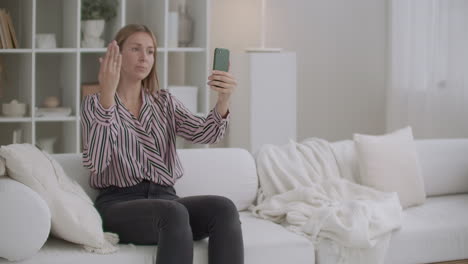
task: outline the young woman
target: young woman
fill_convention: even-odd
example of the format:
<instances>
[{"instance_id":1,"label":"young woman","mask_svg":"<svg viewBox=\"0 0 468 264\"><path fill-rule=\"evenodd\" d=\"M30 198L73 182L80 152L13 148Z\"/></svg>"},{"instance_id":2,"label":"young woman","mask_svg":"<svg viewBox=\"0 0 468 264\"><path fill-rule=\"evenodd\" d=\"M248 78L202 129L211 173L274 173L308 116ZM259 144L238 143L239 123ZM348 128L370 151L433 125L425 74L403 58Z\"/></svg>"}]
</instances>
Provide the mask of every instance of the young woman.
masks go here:
<instances>
[{"instance_id":1,"label":"young woman","mask_svg":"<svg viewBox=\"0 0 468 264\"><path fill-rule=\"evenodd\" d=\"M101 89L100 93L85 97L82 104L83 164L91 170L90 183L92 187L100 189L100 193L96 200L96 206L102 217L105 230L119 234L121 243L158 244L157 264L191 264L193 257L193 241L209 237L209 264L243 264L243 242L238 212L233 202L224 197L210 195L179 198L173 186L178 178L182 177L183 171L176 149L176 135L197 143L216 143L223 137L228 121L229 113L228 109L230 96L236 86L236 82L232 75L226 72L215 71L208 78L210 87L218 93L217 103L206 118L194 115L167 91L159 89L156 67L157 44L153 33L144 25L127 25L121 29L108 47L104 58L100 58L99 82Z\"/></svg>"}]
</instances>

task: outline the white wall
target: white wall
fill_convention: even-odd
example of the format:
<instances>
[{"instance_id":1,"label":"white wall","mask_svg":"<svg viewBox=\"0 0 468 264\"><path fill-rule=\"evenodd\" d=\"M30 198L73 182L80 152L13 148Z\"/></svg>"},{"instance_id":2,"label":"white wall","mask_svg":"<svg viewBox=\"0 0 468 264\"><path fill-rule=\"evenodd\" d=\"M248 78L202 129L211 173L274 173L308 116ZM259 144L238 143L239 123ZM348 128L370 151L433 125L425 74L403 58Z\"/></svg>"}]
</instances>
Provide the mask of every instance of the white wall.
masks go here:
<instances>
[{"instance_id":1,"label":"white wall","mask_svg":"<svg viewBox=\"0 0 468 264\"><path fill-rule=\"evenodd\" d=\"M267 46L284 48L283 49L297 52L298 140L310 137L319 137L331 140L348 139L356 132L377 134L385 131L385 95L387 48L387 0L267 0ZM260 0L214 0L212 4L212 48L219 46L230 48L234 52L243 52L245 48L260 45ZM249 100L244 90L249 87L239 87L233 99L233 115L237 115L236 110ZM247 129L237 122L235 128L231 127L230 133L244 133ZM249 114L241 110L236 118L246 118L241 115Z\"/></svg>"},{"instance_id":2,"label":"white wall","mask_svg":"<svg viewBox=\"0 0 468 264\"><path fill-rule=\"evenodd\" d=\"M241 67L234 58L237 54L245 52L246 47L251 47L258 46L260 41L260 22L259 18L260 10L260 1L254 0L212 0L211 33L211 41L210 46L212 50L211 55L215 47L221 47L228 48L231 52L232 61L231 67ZM249 141L247 134L249 130L249 98L247 88L239 85L231 100L231 123L228 131L223 141L213 147L238 147L247 148ZM246 142L233 145L229 143L229 138L231 133L236 133L238 138L245 138ZM247 78L247 72L241 76L235 76L239 83L244 82ZM212 91L212 106L214 106L216 97ZM248 63L245 59L242 63Z\"/></svg>"}]
</instances>

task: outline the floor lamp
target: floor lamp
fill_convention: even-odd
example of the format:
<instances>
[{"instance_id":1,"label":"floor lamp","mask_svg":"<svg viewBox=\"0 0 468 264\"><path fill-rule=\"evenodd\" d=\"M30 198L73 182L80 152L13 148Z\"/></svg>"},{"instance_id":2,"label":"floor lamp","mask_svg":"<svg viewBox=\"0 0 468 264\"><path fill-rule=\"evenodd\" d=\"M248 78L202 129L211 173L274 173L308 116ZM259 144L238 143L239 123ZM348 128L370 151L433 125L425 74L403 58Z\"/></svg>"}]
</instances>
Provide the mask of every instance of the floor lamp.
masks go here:
<instances>
[{"instance_id":1,"label":"floor lamp","mask_svg":"<svg viewBox=\"0 0 468 264\"><path fill-rule=\"evenodd\" d=\"M265 46L266 38L266 0L261 0L261 43L260 47L256 48L257 47L251 48L247 48L246 51L249 52L279 52L283 49L279 48L269 48Z\"/></svg>"}]
</instances>

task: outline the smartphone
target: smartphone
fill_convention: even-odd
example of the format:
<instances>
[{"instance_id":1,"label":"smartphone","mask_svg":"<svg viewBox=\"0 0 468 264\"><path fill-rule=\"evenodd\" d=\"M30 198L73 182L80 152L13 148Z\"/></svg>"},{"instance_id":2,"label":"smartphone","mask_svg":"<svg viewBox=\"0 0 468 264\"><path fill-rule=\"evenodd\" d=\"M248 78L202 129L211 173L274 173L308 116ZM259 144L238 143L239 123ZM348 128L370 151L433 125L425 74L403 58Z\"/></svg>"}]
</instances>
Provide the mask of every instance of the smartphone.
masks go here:
<instances>
[{"instance_id":1,"label":"smartphone","mask_svg":"<svg viewBox=\"0 0 468 264\"><path fill-rule=\"evenodd\" d=\"M214 55L213 70L217 70L221 71L228 72L229 68L229 51L228 49L220 48L215 48Z\"/></svg>"}]
</instances>

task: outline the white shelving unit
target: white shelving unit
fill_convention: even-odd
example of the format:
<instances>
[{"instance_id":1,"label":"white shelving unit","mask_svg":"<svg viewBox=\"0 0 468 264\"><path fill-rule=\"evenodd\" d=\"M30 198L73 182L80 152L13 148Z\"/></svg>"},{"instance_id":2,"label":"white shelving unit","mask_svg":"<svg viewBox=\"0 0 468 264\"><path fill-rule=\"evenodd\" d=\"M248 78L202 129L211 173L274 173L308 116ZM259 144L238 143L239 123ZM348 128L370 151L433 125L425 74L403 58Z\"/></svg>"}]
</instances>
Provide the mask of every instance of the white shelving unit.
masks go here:
<instances>
[{"instance_id":1,"label":"white shelving unit","mask_svg":"<svg viewBox=\"0 0 468 264\"><path fill-rule=\"evenodd\" d=\"M13 118L0 115L0 145L12 144L13 130L22 129L22 142L36 144L40 139L53 137L57 139L54 148L54 153L76 153L81 151L80 105L81 101L81 85L87 83L97 83L97 75L99 67L98 58L106 52L105 48L90 49L80 47L81 39L81 0L0 0L0 7L8 10L12 17L20 47L19 49L0 49L0 62L4 69L4 77L0 89L0 104L7 103L14 99L27 104L27 114L23 117ZM157 68L161 88L166 90L169 85L186 85L198 87L198 113L204 115L209 111L209 88L206 84L209 73L209 27L210 0L149 0L118 0L117 16L106 23L106 28L102 36L107 44L122 26L133 23L146 24L155 34L158 42L157 55ZM194 19L194 39L189 47L168 47L168 15L170 11L176 11L179 4L184 2L189 14ZM57 96L61 102L60 106L72 108L72 115L64 117L36 117L35 108L40 107L47 96ZM58 48L52 49L39 49L34 46L35 35L42 33L55 33Z\"/></svg>"}]
</instances>

